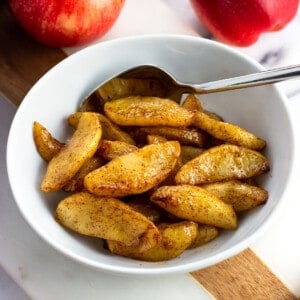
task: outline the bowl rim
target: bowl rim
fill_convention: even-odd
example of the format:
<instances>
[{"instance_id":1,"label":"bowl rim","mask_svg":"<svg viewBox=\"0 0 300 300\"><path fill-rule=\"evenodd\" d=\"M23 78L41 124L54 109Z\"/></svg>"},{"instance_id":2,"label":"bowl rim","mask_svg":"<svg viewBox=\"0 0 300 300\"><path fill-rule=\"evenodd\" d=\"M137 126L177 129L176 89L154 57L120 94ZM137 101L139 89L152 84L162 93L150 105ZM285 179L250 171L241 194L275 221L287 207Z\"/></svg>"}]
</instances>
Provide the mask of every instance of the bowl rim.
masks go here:
<instances>
[{"instance_id":1,"label":"bowl rim","mask_svg":"<svg viewBox=\"0 0 300 300\"><path fill-rule=\"evenodd\" d=\"M6 157L7 172L10 186L14 199L21 214L26 221L35 232L46 242L59 252L76 261L86 266L102 271L110 273L129 275L156 275L181 273L193 271L214 265L243 251L260 236L265 232L268 227L280 213L284 205L284 201L280 200L276 205L268 217L257 230L252 233L252 234L228 249L219 253L212 257L205 258L200 264L196 262L192 262L182 265L166 266L151 268L116 266L109 265L105 263L97 262L77 254L65 248L48 236L31 221L23 210L16 195L16 191L13 183L11 162L12 162L11 152L13 134L16 121L23 108L27 105L31 95L45 81L60 67L83 55L88 51L103 47L108 44L115 44L127 42L130 43L137 41L164 40L180 40L180 42L197 42L216 47L222 50L228 51L240 57L258 70L264 70L264 67L252 58L238 50L227 45L211 40L196 36L190 36L178 34L150 34L148 35L138 35L113 39L88 46L68 56L50 69L36 82L28 92L21 103L14 117L10 128L7 142ZM291 133L291 138L293 143L290 154L293 161L295 156L295 130L292 124L290 116L290 109L286 95L283 92L278 86L273 85L273 89L278 95L289 114L289 118ZM291 171L286 179L286 186L282 194L281 199L285 198L290 186L292 178L295 172L295 165L291 164Z\"/></svg>"}]
</instances>

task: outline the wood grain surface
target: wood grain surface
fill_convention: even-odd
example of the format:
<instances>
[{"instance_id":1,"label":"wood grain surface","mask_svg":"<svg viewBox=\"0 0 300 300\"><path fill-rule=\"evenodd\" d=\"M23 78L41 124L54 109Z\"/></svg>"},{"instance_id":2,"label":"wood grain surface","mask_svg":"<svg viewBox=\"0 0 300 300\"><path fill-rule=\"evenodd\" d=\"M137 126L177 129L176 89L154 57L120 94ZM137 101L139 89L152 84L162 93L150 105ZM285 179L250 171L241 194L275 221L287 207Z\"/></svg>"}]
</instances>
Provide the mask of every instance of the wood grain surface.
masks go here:
<instances>
[{"instance_id":1,"label":"wood grain surface","mask_svg":"<svg viewBox=\"0 0 300 300\"><path fill-rule=\"evenodd\" d=\"M42 45L34 41L24 33L14 21L3 0L0 4L0 93L8 100L18 106L28 91L36 81L52 67L67 56L61 49L50 48ZM249 248L242 253L214 266L191 273L191 276L201 284L212 295L217 299L296 299L287 288L267 267Z\"/></svg>"},{"instance_id":2,"label":"wood grain surface","mask_svg":"<svg viewBox=\"0 0 300 300\"><path fill-rule=\"evenodd\" d=\"M67 56L62 50L53 48L46 47L34 41L26 35L14 21L4 1L0 2L0 3L0 87L0 91L5 98L8 99L16 105L20 103L28 91L37 80L53 66Z\"/></svg>"},{"instance_id":3,"label":"wood grain surface","mask_svg":"<svg viewBox=\"0 0 300 300\"><path fill-rule=\"evenodd\" d=\"M274 300L289 299L291 300L296 298L287 288L249 248L241 253L214 266L190 273L194 278L203 285L203 287L217 299L227 300L236 299L253 299L257 300L270 299Z\"/></svg>"}]
</instances>

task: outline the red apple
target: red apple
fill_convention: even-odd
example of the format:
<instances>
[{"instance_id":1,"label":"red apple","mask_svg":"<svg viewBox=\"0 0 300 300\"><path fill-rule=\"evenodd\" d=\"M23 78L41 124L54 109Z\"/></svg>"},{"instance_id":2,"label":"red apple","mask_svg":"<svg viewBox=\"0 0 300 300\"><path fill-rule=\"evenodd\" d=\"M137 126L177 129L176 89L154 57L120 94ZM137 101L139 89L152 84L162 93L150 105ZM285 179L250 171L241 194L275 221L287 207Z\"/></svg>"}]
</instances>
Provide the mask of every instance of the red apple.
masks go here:
<instances>
[{"instance_id":1,"label":"red apple","mask_svg":"<svg viewBox=\"0 0 300 300\"><path fill-rule=\"evenodd\" d=\"M299 0L191 0L191 3L197 15L201 21L215 37L224 42L239 46L247 46L255 43L263 32L274 31L281 29L287 25L293 18L296 14L299 2Z\"/></svg>"},{"instance_id":2,"label":"red apple","mask_svg":"<svg viewBox=\"0 0 300 300\"><path fill-rule=\"evenodd\" d=\"M9 5L13 14L20 25L35 39L47 45L57 47L65 47L86 44L102 36L112 27L119 15L123 7L125 0L8 0Z\"/></svg>"}]
</instances>

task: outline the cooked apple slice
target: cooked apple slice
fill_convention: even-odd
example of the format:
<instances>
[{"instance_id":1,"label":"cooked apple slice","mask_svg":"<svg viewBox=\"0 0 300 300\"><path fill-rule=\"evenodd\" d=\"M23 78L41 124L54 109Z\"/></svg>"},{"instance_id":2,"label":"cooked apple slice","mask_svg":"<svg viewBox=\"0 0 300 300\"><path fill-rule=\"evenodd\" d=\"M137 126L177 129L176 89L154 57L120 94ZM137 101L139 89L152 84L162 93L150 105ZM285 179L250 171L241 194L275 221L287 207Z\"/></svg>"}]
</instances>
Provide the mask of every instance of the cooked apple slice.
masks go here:
<instances>
[{"instance_id":1,"label":"cooked apple slice","mask_svg":"<svg viewBox=\"0 0 300 300\"><path fill-rule=\"evenodd\" d=\"M86 192L72 194L72 195L59 202L56 211L56 218L59 223L68 228L81 234L121 242L129 246L133 246L139 253L153 247L157 244L160 238L159 232L155 225L146 217L121 201L113 198L98 197Z\"/></svg>"},{"instance_id":2,"label":"cooked apple slice","mask_svg":"<svg viewBox=\"0 0 300 300\"><path fill-rule=\"evenodd\" d=\"M260 150L264 148L266 144L266 142L252 133L236 125L218 120L214 118L203 112L196 112L193 121L193 125L207 132L217 139L233 144L237 145L256 150Z\"/></svg>"},{"instance_id":3,"label":"cooked apple slice","mask_svg":"<svg viewBox=\"0 0 300 300\"><path fill-rule=\"evenodd\" d=\"M236 180L230 180L228 181L218 182L201 185L202 188L215 195L225 202L232 205L235 211L238 212L246 210L251 209L266 202L268 198L268 192L264 189L260 187L252 185Z\"/></svg>"},{"instance_id":4,"label":"cooked apple slice","mask_svg":"<svg viewBox=\"0 0 300 300\"><path fill-rule=\"evenodd\" d=\"M112 100L126 97L135 95L146 96L155 96L162 97L166 95L166 91L163 85L160 81L151 79L124 78L117 77L112 79L97 89L96 93L100 99L101 104L103 104L107 101L111 101Z\"/></svg>"},{"instance_id":5,"label":"cooked apple slice","mask_svg":"<svg viewBox=\"0 0 300 300\"><path fill-rule=\"evenodd\" d=\"M147 139L147 135L155 135L159 136L164 137L168 140L175 140L179 141L183 145L195 145L199 147L203 147L206 142L207 138L207 133L203 131L196 128L192 128L178 127L178 128L167 126L145 126L143 127L138 127L131 130L131 134L136 141L142 142Z\"/></svg>"},{"instance_id":6,"label":"cooked apple slice","mask_svg":"<svg viewBox=\"0 0 300 300\"><path fill-rule=\"evenodd\" d=\"M110 121L107 117L100 113L97 113L102 130L102 139L125 142L129 144L135 144L135 142L129 134L122 130L115 124ZM82 112L76 112L69 116L68 121L68 122L72 127L76 128L79 120L81 116Z\"/></svg>"},{"instance_id":7,"label":"cooked apple slice","mask_svg":"<svg viewBox=\"0 0 300 300\"><path fill-rule=\"evenodd\" d=\"M172 141L168 142L148 145L136 151L115 158L105 165L87 175L84 179L84 184L87 190L96 195L116 197L142 193L149 190L165 180L174 167L180 154L180 144L176 141Z\"/></svg>"},{"instance_id":8,"label":"cooked apple slice","mask_svg":"<svg viewBox=\"0 0 300 300\"><path fill-rule=\"evenodd\" d=\"M246 148L227 144L216 146L205 151L197 157L183 165L176 175L174 180L178 184L200 184L235 179L244 179L264 173L268 171L270 167L267 158L259 152Z\"/></svg>"},{"instance_id":9,"label":"cooked apple slice","mask_svg":"<svg viewBox=\"0 0 300 300\"><path fill-rule=\"evenodd\" d=\"M197 235L193 242L190 246L189 248L196 248L208 243L213 240L218 236L219 232L218 228L215 227L215 226L199 224L198 227Z\"/></svg>"},{"instance_id":10,"label":"cooked apple slice","mask_svg":"<svg viewBox=\"0 0 300 300\"><path fill-rule=\"evenodd\" d=\"M151 201L168 212L181 219L183 219L227 229L235 229L237 226L237 218L232 206L224 202L217 197L201 188L201 187L189 185L180 185L178 186L163 186L158 188L152 195L150 199Z\"/></svg>"},{"instance_id":11,"label":"cooked apple slice","mask_svg":"<svg viewBox=\"0 0 300 300\"><path fill-rule=\"evenodd\" d=\"M108 160L111 160L119 156L136 151L139 148L134 145L126 143L127 142L117 141L101 140L99 144L99 146L97 150L97 154L104 158Z\"/></svg>"},{"instance_id":12,"label":"cooked apple slice","mask_svg":"<svg viewBox=\"0 0 300 300\"><path fill-rule=\"evenodd\" d=\"M101 126L96 113L84 112L81 116L76 130L71 138L68 142L50 161L47 167L46 173L41 184L41 190L45 192L51 192L56 191L62 188L77 172L86 161L93 156L97 149L102 133Z\"/></svg>"},{"instance_id":13,"label":"cooked apple slice","mask_svg":"<svg viewBox=\"0 0 300 300\"><path fill-rule=\"evenodd\" d=\"M33 135L35 144L38 152L43 159L48 162L49 161L58 153L63 146L63 143L60 142L52 136L50 132L43 126L39 123L34 121L33 126Z\"/></svg>"},{"instance_id":14,"label":"cooked apple slice","mask_svg":"<svg viewBox=\"0 0 300 300\"><path fill-rule=\"evenodd\" d=\"M154 97L148 97L133 96L124 98L107 102L104 107L105 114L107 115L110 120L119 125L126 126L161 126L182 127L191 125L194 113L182 107L177 103L169 99Z\"/></svg>"},{"instance_id":15,"label":"cooked apple slice","mask_svg":"<svg viewBox=\"0 0 300 300\"><path fill-rule=\"evenodd\" d=\"M186 249L191 245L197 234L197 223L189 221L181 221L183 222L173 223L174 224L164 223L160 224L156 227L159 229L162 239L155 246L146 251L142 252L135 248L131 246L127 246L122 243L109 240L107 241L109 250L113 253L124 256L140 260L147 261L160 261L169 260L178 256Z\"/></svg>"}]
</instances>

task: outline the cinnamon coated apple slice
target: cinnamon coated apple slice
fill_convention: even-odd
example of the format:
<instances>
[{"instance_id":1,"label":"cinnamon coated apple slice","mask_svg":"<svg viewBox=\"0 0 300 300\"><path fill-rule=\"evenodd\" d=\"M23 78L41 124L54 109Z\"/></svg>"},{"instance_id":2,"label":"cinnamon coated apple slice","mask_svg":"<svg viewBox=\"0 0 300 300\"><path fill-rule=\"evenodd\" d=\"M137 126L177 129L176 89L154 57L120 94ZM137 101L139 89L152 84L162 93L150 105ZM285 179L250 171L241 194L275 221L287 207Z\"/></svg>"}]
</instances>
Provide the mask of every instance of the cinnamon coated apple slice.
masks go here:
<instances>
[{"instance_id":1,"label":"cinnamon coated apple slice","mask_svg":"<svg viewBox=\"0 0 300 300\"><path fill-rule=\"evenodd\" d=\"M60 189L73 177L86 161L92 157L96 151L102 134L102 129L96 113L83 112L82 114L77 127L72 137L50 161L47 167L46 173L43 179L40 187L43 192L52 192Z\"/></svg>"}]
</instances>

